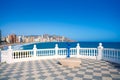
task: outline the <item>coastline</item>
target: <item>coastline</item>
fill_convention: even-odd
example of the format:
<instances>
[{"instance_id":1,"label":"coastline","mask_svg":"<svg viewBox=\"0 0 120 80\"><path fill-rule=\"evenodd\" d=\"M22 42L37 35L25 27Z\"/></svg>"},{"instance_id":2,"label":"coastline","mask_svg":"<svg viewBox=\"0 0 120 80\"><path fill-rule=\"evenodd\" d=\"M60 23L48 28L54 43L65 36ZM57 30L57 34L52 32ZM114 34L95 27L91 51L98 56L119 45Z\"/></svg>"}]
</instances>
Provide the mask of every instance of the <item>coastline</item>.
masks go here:
<instances>
[{"instance_id":1,"label":"coastline","mask_svg":"<svg viewBox=\"0 0 120 80\"><path fill-rule=\"evenodd\" d=\"M38 43L44 43L42 42L30 42L28 43L14 43L4 44L0 45L0 47L1 51L4 47L12 46L17 47L15 46L20 46L21 48L21 46L33 44Z\"/></svg>"}]
</instances>

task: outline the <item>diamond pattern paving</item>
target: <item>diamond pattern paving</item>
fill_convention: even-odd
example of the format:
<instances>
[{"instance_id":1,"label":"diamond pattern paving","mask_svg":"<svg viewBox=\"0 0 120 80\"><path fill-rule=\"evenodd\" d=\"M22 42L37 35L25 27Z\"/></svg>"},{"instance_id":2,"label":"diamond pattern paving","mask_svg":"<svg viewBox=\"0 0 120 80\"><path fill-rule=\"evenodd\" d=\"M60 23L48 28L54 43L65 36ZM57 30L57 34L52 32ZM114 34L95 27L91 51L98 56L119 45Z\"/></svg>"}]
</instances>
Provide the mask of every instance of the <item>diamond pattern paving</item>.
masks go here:
<instances>
[{"instance_id":1,"label":"diamond pattern paving","mask_svg":"<svg viewBox=\"0 0 120 80\"><path fill-rule=\"evenodd\" d=\"M0 63L0 80L120 80L120 65L112 63L111 63L104 61L100 61L89 59L81 59L82 62L79 67L73 68L68 67L58 64L58 60L56 59L53 59L49 60L43 60L31 61L15 63L12 64Z\"/></svg>"}]
</instances>

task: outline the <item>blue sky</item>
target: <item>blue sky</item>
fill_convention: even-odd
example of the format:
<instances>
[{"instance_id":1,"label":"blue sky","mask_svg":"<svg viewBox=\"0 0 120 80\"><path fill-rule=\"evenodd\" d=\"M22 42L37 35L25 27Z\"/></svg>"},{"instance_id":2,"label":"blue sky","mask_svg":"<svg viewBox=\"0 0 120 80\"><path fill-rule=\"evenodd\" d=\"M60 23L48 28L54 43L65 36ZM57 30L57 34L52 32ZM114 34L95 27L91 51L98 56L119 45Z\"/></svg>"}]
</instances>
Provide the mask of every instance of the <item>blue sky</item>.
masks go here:
<instances>
[{"instance_id":1,"label":"blue sky","mask_svg":"<svg viewBox=\"0 0 120 80\"><path fill-rule=\"evenodd\" d=\"M36 35L48 33L46 34L54 34L68 37L69 38L79 41L120 41L120 1L118 0L0 0L0 28L2 31L2 35L5 36L11 33L14 33L18 35L29 35L34 34Z\"/></svg>"}]
</instances>

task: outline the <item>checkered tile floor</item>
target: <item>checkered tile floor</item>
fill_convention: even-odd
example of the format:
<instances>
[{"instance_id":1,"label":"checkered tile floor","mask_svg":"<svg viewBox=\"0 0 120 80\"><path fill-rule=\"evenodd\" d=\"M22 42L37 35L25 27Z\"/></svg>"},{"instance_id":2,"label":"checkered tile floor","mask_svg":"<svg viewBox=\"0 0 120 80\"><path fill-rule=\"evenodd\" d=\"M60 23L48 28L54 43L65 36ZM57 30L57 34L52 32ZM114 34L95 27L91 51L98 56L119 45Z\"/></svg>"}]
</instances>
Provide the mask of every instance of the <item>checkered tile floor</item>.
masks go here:
<instances>
[{"instance_id":1,"label":"checkered tile floor","mask_svg":"<svg viewBox=\"0 0 120 80\"><path fill-rule=\"evenodd\" d=\"M22 62L10 64L2 63L0 63L0 80L120 80L120 65L107 62L103 61L98 61L90 59L81 59L82 63L80 66L81 67L71 68L67 67L57 64L57 60L55 59L51 59L53 60L42 60L34 61Z\"/></svg>"}]
</instances>

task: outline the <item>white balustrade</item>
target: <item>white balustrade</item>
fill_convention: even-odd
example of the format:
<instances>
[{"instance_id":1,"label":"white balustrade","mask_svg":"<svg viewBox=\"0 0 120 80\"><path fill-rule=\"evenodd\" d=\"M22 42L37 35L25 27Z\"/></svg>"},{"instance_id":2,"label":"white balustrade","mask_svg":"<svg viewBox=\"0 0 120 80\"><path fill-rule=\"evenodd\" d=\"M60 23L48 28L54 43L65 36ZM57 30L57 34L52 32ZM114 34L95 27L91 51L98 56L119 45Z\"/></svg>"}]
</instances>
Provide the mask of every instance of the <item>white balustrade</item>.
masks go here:
<instances>
[{"instance_id":1,"label":"white balustrade","mask_svg":"<svg viewBox=\"0 0 120 80\"><path fill-rule=\"evenodd\" d=\"M75 48L70 48L70 55L77 55L77 49Z\"/></svg>"},{"instance_id":2,"label":"white balustrade","mask_svg":"<svg viewBox=\"0 0 120 80\"><path fill-rule=\"evenodd\" d=\"M80 55L83 56L96 56L97 54L97 48L80 48Z\"/></svg>"},{"instance_id":3,"label":"white balustrade","mask_svg":"<svg viewBox=\"0 0 120 80\"><path fill-rule=\"evenodd\" d=\"M0 61L3 62L11 63L14 62L27 61L31 60L44 59L59 58L65 58L68 52L68 49L66 48L59 48L57 43L55 46L55 48L47 49L37 49L36 45L35 44L32 50L12 50L10 45L9 48L9 49L5 51L1 50L3 51L0 50L1 59ZM81 48L79 44L77 44L76 48L70 48L70 57L83 58L90 58L100 60L102 59L108 61L118 63L120 63L120 49L116 49L104 48L102 47L102 43L100 43L98 47L99 48Z\"/></svg>"},{"instance_id":4,"label":"white balustrade","mask_svg":"<svg viewBox=\"0 0 120 80\"><path fill-rule=\"evenodd\" d=\"M116 49L104 48L103 55L103 60L110 61L111 62L120 63L120 49Z\"/></svg>"},{"instance_id":5,"label":"white balustrade","mask_svg":"<svg viewBox=\"0 0 120 80\"><path fill-rule=\"evenodd\" d=\"M65 48L59 48L58 51L58 55L62 56L67 55L68 50Z\"/></svg>"},{"instance_id":6,"label":"white balustrade","mask_svg":"<svg viewBox=\"0 0 120 80\"><path fill-rule=\"evenodd\" d=\"M34 56L33 53L34 55L33 50L15 50L14 52L13 50L12 57L13 59L17 59L26 58L33 57Z\"/></svg>"},{"instance_id":7,"label":"white balustrade","mask_svg":"<svg viewBox=\"0 0 120 80\"><path fill-rule=\"evenodd\" d=\"M55 54L55 49L37 49L36 57L37 56L54 56Z\"/></svg>"}]
</instances>

